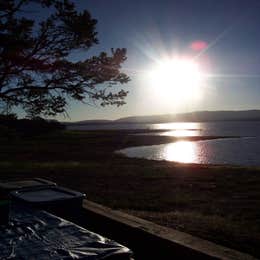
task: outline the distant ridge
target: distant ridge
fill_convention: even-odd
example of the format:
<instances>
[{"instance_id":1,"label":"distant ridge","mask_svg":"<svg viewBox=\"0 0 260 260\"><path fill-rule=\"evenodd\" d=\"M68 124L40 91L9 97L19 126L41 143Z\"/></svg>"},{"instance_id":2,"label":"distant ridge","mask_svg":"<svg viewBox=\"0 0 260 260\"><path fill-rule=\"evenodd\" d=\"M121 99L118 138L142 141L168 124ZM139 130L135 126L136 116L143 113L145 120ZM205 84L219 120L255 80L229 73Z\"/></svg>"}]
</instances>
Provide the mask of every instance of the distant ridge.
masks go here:
<instances>
[{"instance_id":1,"label":"distant ridge","mask_svg":"<svg viewBox=\"0 0 260 260\"><path fill-rule=\"evenodd\" d=\"M199 111L187 113L173 114L158 115L144 116L137 116L121 118L113 122L130 123L161 123L179 121L192 121L196 122L209 121L220 121L247 120L245 121L252 120L260 120L260 110L244 110L240 111Z\"/></svg>"},{"instance_id":2,"label":"distant ridge","mask_svg":"<svg viewBox=\"0 0 260 260\"><path fill-rule=\"evenodd\" d=\"M69 122L62 122L65 124L75 124L79 125L92 124L101 124L112 123L115 121L111 120L82 120L84 121Z\"/></svg>"},{"instance_id":3,"label":"distant ridge","mask_svg":"<svg viewBox=\"0 0 260 260\"><path fill-rule=\"evenodd\" d=\"M156 115L140 116L136 116L126 117L115 120L87 120L70 123L67 124L75 124L79 125L92 124L128 123L157 123L180 122L199 122L222 121L260 121L260 110L244 110L236 111L229 110L225 111L198 111L187 113L172 114Z\"/></svg>"}]
</instances>

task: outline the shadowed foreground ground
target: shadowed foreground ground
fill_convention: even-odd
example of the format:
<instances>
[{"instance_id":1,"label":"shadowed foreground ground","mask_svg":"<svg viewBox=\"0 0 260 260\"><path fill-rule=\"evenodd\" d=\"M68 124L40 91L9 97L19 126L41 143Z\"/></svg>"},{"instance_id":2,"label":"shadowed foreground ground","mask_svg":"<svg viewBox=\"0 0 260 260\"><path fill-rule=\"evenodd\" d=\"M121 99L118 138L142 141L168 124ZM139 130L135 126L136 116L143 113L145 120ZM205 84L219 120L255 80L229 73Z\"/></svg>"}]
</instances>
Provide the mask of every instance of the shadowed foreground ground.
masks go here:
<instances>
[{"instance_id":1,"label":"shadowed foreground ground","mask_svg":"<svg viewBox=\"0 0 260 260\"><path fill-rule=\"evenodd\" d=\"M43 177L54 181L62 185L85 192L89 199L113 208L122 210L166 226L178 229L260 257L260 169L254 168L225 167L215 166L183 165L174 163L125 158L113 153L114 150L130 146L165 143L176 140L172 137L160 136L140 136L128 135L128 131L92 131L88 132L65 132L58 134L27 139L14 138L8 139L0 138L0 180L23 178ZM200 139L195 137L190 139L195 140Z\"/></svg>"}]
</instances>

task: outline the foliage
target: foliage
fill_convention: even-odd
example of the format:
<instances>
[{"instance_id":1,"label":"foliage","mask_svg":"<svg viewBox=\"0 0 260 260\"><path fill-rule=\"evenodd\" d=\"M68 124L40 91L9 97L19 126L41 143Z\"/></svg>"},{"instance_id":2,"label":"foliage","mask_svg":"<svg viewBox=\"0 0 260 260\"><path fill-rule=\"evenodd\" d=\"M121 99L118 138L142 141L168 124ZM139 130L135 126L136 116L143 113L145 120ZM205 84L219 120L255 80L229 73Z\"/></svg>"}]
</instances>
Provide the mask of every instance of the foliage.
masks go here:
<instances>
[{"instance_id":1,"label":"foliage","mask_svg":"<svg viewBox=\"0 0 260 260\"><path fill-rule=\"evenodd\" d=\"M54 120L50 121L45 120L39 117L36 117L32 119L17 119L15 115L11 114L12 115L1 115L0 113L0 137L3 138L12 139L16 138L20 136L27 136L31 137L33 135L37 135L41 134L48 133L64 129L66 127L60 123L59 122Z\"/></svg>"},{"instance_id":2,"label":"foliage","mask_svg":"<svg viewBox=\"0 0 260 260\"><path fill-rule=\"evenodd\" d=\"M97 20L93 19L87 9L81 12L77 11L74 3L69 0L0 0L0 104L3 111L9 112L16 107L22 108L32 117L39 115L48 116L66 112L69 100L75 100L84 102L89 101L96 102L101 105L115 105L119 106L125 103L124 99L128 92L124 90L115 90L117 84L123 84L129 82L129 77L120 71L121 65L126 59L126 49L112 49L110 54L103 52L98 55L79 61L74 61L69 57L74 50L86 50L98 43L97 34L95 30ZM30 17L31 8L40 8L40 13L44 8L51 12L45 20L34 20Z\"/></svg>"}]
</instances>

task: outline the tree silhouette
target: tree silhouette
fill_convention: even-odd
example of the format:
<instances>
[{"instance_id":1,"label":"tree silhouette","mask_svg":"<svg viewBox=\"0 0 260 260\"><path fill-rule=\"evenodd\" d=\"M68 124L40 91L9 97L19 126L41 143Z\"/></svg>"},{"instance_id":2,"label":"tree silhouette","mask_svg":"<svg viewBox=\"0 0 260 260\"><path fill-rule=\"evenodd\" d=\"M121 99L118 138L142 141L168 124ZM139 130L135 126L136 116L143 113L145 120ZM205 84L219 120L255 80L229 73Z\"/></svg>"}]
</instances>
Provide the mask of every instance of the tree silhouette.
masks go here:
<instances>
[{"instance_id":1,"label":"tree silhouette","mask_svg":"<svg viewBox=\"0 0 260 260\"><path fill-rule=\"evenodd\" d=\"M53 115L66 112L67 105L70 100L76 100L84 102L92 100L102 106L109 105L115 105L119 106L125 103L124 99L128 92L122 89L118 90L116 85L129 82L129 77L120 71L121 65L126 59L126 49L112 49L110 54L103 52L98 55L81 61L73 62L69 55L75 50L82 49L86 51L98 42L97 35L95 28L97 21L93 19L88 11L78 12L74 3L68 0L0 0L0 104L3 109L12 109L19 106L30 115ZM36 21L28 17L28 7L33 4L41 9L48 8L50 14L44 21Z\"/></svg>"}]
</instances>

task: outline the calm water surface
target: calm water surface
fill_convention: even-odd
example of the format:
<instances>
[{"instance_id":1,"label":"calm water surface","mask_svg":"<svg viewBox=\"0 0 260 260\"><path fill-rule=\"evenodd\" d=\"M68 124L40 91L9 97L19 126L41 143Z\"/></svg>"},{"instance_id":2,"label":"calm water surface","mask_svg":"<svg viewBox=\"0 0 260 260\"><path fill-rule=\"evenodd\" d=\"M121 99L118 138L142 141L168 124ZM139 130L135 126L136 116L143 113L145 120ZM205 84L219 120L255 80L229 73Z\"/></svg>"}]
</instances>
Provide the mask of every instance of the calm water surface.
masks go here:
<instances>
[{"instance_id":1,"label":"calm water surface","mask_svg":"<svg viewBox=\"0 0 260 260\"><path fill-rule=\"evenodd\" d=\"M260 166L260 122L255 121L253 122L247 121L248 122L220 122L198 123L191 122L179 123L153 124L103 124L79 126L70 127L70 129L84 130L127 129L158 129L163 131L156 133L147 133L150 135L164 135L181 137L182 136L227 136L231 137L238 136L241 138L233 138L191 142L192 141L179 141L167 144L150 146L132 147L118 151L130 157L153 159L154 160L165 160L186 163L215 164L223 164L249 166Z\"/></svg>"},{"instance_id":2,"label":"calm water surface","mask_svg":"<svg viewBox=\"0 0 260 260\"><path fill-rule=\"evenodd\" d=\"M170 130L158 133L162 135L181 136L230 136L230 138L224 139L218 139L202 141L179 141L172 143L160 145L133 147L118 151L129 157L144 158L156 160L165 160L186 163L215 164L221 164L249 166L260 166L260 122L220 122L218 123L196 123L186 124L186 130L183 124L180 124L177 128L176 123L170 126L174 127ZM161 129L165 129L165 125L160 125ZM240 138L233 138L233 136L240 136Z\"/></svg>"}]
</instances>

